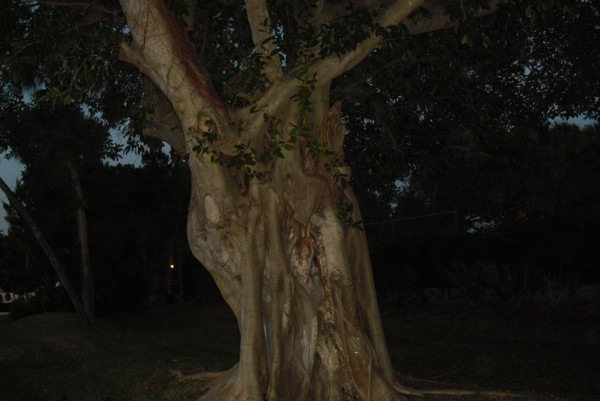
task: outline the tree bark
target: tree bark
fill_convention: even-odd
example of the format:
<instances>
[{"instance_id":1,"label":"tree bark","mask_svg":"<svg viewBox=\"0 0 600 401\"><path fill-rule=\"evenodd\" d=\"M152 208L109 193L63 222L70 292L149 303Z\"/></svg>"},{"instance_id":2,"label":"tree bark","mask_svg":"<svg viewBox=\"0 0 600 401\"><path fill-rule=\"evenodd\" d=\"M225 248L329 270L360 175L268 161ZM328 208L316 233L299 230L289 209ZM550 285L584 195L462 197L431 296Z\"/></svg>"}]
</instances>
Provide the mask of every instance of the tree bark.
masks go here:
<instances>
[{"instance_id":1,"label":"tree bark","mask_svg":"<svg viewBox=\"0 0 600 401\"><path fill-rule=\"evenodd\" d=\"M66 270L60 262L40 229L20 202L14 193L6 183L0 177L0 188L6 195L10 203L19 213L27 225L41 247L55 271L61 283L73 305L76 311L86 324L93 324L93 319L87 313L76 291L66 273Z\"/></svg>"},{"instance_id":2,"label":"tree bark","mask_svg":"<svg viewBox=\"0 0 600 401\"><path fill-rule=\"evenodd\" d=\"M194 183L188 223L188 234L193 253L209 270L238 319L241 333L240 363L220 378L204 400L283 400L350 400L354 397L375 400L399 400L401 389L396 385L381 326L365 238L360 229L348 228L338 214L338 204L345 201L354 205L352 220L360 219L355 197L349 188L342 189L324 165L334 157L337 170L343 170L341 148L344 129L341 119L341 108L337 103L314 132L337 152L326 159L312 155L300 144L272 164L268 179L251 181L247 184L221 166L210 162L206 156L189 158ZM298 116L298 109L290 103L284 121L294 121Z\"/></svg>"}]
</instances>

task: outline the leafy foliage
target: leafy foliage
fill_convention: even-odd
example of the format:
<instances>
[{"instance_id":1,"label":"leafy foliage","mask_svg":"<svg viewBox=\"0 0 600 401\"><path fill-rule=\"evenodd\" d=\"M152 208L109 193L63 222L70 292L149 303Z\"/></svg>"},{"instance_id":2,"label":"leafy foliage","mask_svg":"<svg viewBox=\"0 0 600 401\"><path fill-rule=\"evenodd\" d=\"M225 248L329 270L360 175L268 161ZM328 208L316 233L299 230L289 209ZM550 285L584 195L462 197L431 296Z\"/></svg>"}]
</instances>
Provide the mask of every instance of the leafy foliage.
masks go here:
<instances>
[{"instance_id":1,"label":"leafy foliage","mask_svg":"<svg viewBox=\"0 0 600 401\"><path fill-rule=\"evenodd\" d=\"M54 105L71 106L84 109L87 114L102 119L104 123L113 128L118 127L123 134L130 135L141 127L140 120L144 113L141 107L142 82L137 72L123 63L117 63L120 39L125 31L124 19L114 1L101 1L88 4L76 3L71 7L68 3L59 3L55 6L20 0L10 0L2 3L3 25L0 65L0 78L2 85L3 102L9 99L23 99L27 102L34 98L41 102L49 101ZM137 141L131 136L130 145L135 146Z\"/></svg>"},{"instance_id":2,"label":"leafy foliage","mask_svg":"<svg viewBox=\"0 0 600 401\"><path fill-rule=\"evenodd\" d=\"M310 130L311 96L319 80L310 67L323 57L345 54L374 32L384 39L365 61L333 83L332 101L343 100L348 131L345 152L354 175L339 171L333 161L326 168L342 188L349 181L358 191L366 223L397 219L407 215L428 215L439 213L452 220L442 231L466 232L489 224L508 241L518 225L513 218L525 209L533 232L556 231L558 226L575 230L567 221L590 221L596 218L595 201L584 188L596 188L588 178L597 171L590 152L595 148L594 129L577 133L574 127L549 128L553 119L582 116L599 120L599 11L596 2L571 0L507 1L495 15L483 19L473 17L474 12L488 3L482 0L449 2L448 14L457 24L454 29L411 37L404 25L384 29L374 22L374 10L353 6L342 8L328 24L310 23L319 6L315 0L269 1L272 30L261 46L275 45L268 56L254 48L243 2L222 1L188 2L173 0L168 3L176 19L181 22L218 95L230 106L247 106L271 123L265 147L258 149L248 142L238 143L232 155L217 149L218 134L209 129L198 137L196 152L210 155L214 161L251 178L264 179L260 164L280 158L304 140L310 153L327 159L332 149L315 139ZM118 151L108 135L108 128L117 128L125 134L140 132L144 118L151 113L141 105L142 84L137 73L118 60L118 41L129 34L120 11L114 1L96 1L87 6L57 7L12 0L2 3L1 80L3 121L10 113L26 116L17 124L39 134L31 141L18 135L9 140L4 129L1 146L11 145L28 159L32 165L59 167L38 155L68 153L84 160L97 160ZM280 59L285 75L299 77L298 91L292 97L303 113L293 127L287 127L256 105L256 95L273 83L260 71L270 58ZM51 104L59 110L54 118L77 122L80 111L96 122L74 129L86 137L44 137L39 128L53 123L21 99L25 87L48 113ZM386 247L391 237L385 228L371 229L375 235L372 243ZM414 231L441 228L434 224L410 225ZM595 225L584 223L575 231L585 233L596 230ZM429 18L423 8L412 15L413 20ZM342 203L339 214L345 221L351 211ZM129 146L140 145L132 139Z\"/></svg>"},{"instance_id":3,"label":"leafy foliage","mask_svg":"<svg viewBox=\"0 0 600 401\"><path fill-rule=\"evenodd\" d=\"M592 161L596 146L596 127L553 126L555 118L586 117L591 123L598 120L598 68L600 61L595 44L598 33L598 7L591 2L557 3L547 6L524 2L517 7L501 9L491 17L469 21L468 41L453 32L445 31L404 38L401 47L379 47L361 64L335 82L333 97L344 101L349 134L346 140L345 153L353 171L351 184L358 192L375 265L379 288L400 288L410 282L415 285L440 284L431 265L488 258L501 267L510 259L513 278L522 275L526 266L538 272L530 271L531 285L540 285L545 270L594 277L594 273L583 271L600 260L590 244L597 240L598 220L595 195L597 163ZM515 221L517 214L527 208L527 221ZM536 19L526 11L527 7L538 7ZM489 40L484 41L475 32L485 32Z\"/></svg>"}]
</instances>

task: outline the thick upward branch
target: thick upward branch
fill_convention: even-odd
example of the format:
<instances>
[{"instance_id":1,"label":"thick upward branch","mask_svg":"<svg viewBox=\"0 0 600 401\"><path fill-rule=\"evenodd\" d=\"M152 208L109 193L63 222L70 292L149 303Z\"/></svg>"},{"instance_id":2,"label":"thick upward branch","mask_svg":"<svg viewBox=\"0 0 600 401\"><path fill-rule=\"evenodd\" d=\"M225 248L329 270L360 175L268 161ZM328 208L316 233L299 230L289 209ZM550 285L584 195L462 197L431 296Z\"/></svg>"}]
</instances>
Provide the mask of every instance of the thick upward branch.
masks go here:
<instances>
[{"instance_id":1,"label":"thick upward branch","mask_svg":"<svg viewBox=\"0 0 600 401\"><path fill-rule=\"evenodd\" d=\"M283 77L282 68L278 54L276 54L276 47L273 39L271 22L267 7L266 0L245 0L248 21L251 29L254 44L256 52L260 55L264 62L265 75L270 82L277 82Z\"/></svg>"},{"instance_id":2,"label":"thick upward branch","mask_svg":"<svg viewBox=\"0 0 600 401\"><path fill-rule=\"evenodd\" d=\"M144 95L142 103L144 107L146 107L154 111L153 118L146 122L143 133L147 136L158 138L168 143L172 149L181 154L186 154L185 143L185 136L179 120L171 103L149 79L144 79Z\"/></svg>"},{"instance_id":3,"label":"thick upward branch","mask_svg":"<svg viewBox=\"0 0 600 401\"><path fill-rule=\"evenodd\" d=\"M148 0L144 1L130 0L120 0L134 43L121 45L121 58L137 67L154 82L171 102L177 112L183 126L195 126L199 111L218 120L224 120L224 106L214 91L207 76L197 61L193 50L184 32L173 18L162 0Z\"/></svg>"},{"instance_id":4,"label":"thick upward branch","mask_svg":"<svg viewBox=\"0 0 600 401\"><path fill-rule=\"evenodd\" d=\"M336 77L349 70L365 58L380 42L383 39L373 34L370 38L362 42L352 51L340 57L336 55L332 55L318 61L311 67L311 71L316 73L320 87L326 86ZM259 105L267 109L269 113L276 114L280 108L287 103L283 100L290 98L297 89L297 81L294 79L285 79L278 85L271 86L261 98ZM397 0L384 10L376 22L382 26L386 27L400 23L413 11L418 7L423 4L425 0Z\"/></svg>"},{"instance_id":5,"label":"thick upward branch","mask_svg":"<svg viewBox=\"0 0 600 401\"><path fill-rule=\"evenodd\" d=\"M315 64L314 69L321 81L330 81L352 68L365 58L374 49L378 46L382 39L381 37L373 34L370 38L362 42L352 51L347 53L340 57L333 55L319 61ZM425 2L425 0L397 0L385 9L375 22L383 27L387 27L399 24L411 13Z\"/></svg>"}]
</instances>

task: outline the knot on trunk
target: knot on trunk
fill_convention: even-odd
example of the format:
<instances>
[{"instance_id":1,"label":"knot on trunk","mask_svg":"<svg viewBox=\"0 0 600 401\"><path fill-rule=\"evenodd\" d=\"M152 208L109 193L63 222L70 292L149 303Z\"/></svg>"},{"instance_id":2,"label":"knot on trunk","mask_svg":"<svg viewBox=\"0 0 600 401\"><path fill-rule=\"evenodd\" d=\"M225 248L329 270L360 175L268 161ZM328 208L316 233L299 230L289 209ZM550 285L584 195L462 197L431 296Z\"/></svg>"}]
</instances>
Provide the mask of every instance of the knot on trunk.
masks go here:
<instances>
[{"instance_id":1,"label":"knot on trunk","mask_svg":"<svg viewBox=\"0 0 600 401\"><path fill-rule=\"evenodd\" d=\"M342 113L341 102L337 101L330 109L327 115L320 126L319 137L320 142L328 145L332 153L330 158L339 162L342 163L344 159L343 147L346 130L345 126L342 120Z\"/></svg>"},{"instance_id":2,"label":"knot on trunk","mask_svg":"<svg viewBox=\"0 0 600 401\"><path fill-rule=\"evenodd\" d=\"M208 221L215 225L219 225L222 221L222 216L221 209L216 200L210 195L206 195L204 198L204 203L205 215Z\"/></svg>"},{"instance_id":3,"label":"knot on trunk","mask_svg":"<svg viewBox=\"0 0 600 401\"><path fill-rule=\"evenodd\" d=\"M315 255L315 248L314 237L312 234L311 225L307 224L303 231L302 235L297 242L292 251L291 258L291 266L293 274L305 283L309 281Z\"/></svg>"}]
</instances>

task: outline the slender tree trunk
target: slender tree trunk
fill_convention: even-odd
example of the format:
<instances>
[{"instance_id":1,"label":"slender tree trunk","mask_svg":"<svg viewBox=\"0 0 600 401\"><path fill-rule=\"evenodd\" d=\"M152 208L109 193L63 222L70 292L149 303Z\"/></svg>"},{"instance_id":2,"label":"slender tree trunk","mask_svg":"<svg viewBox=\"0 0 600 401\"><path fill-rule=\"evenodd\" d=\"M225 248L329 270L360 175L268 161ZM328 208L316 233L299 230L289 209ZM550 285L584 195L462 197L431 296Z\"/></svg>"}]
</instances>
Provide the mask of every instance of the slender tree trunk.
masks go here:
<instances>
[{"instance_id":1,"label":"slender tree trunk","mask_svg":"<svg viewBox=\"0 0 600 401\"><path fill-rule=\"evenodd\" d=\"M20 202L14 193L6 183L0 177L0 188L5 193L11 204L19 213L24 220L53 267L63 287L67 293L75 309L82 319L88 324L92 324L93 320L86 312L84 307L76 291L66 273L66 269L60 262L40 229Z\"/></svg>"},{"instance_id":2,"label":"slender tree trunk","mask_svg":"<svg viewBox=\"0 0 600 401\"><path fill-rule=\"evenodd\" d=\"M81 263L81 295L84 309L93 324L95 320L95 312L94 291L92 270L90 260L87 221L83 192L77 166L74 162L68 162L68 166L70 171L71 177L76 198L77 209L76 214Z\"/></svg>"},{"instance_id":3,"label":"slender tree trunk","mask_svg":"<svg viewBox=\"0 0 600 401\"><path fill-rule=\"evenodd\" d=\"M174 258L176 265L179 297L179 302L181 303L185 302L184 271L186 244L187 239L183 227L182 222L184 222L187 214L187 199L179 195L184 191L182 187L181 177L181 173L178 168L174 168L172 177L175 187L177 196L174 200L175 208L174 219L172 227L172 231L174 252ZM189 182L185 184L189 186Z\"/></svg>"}]
</instances>

